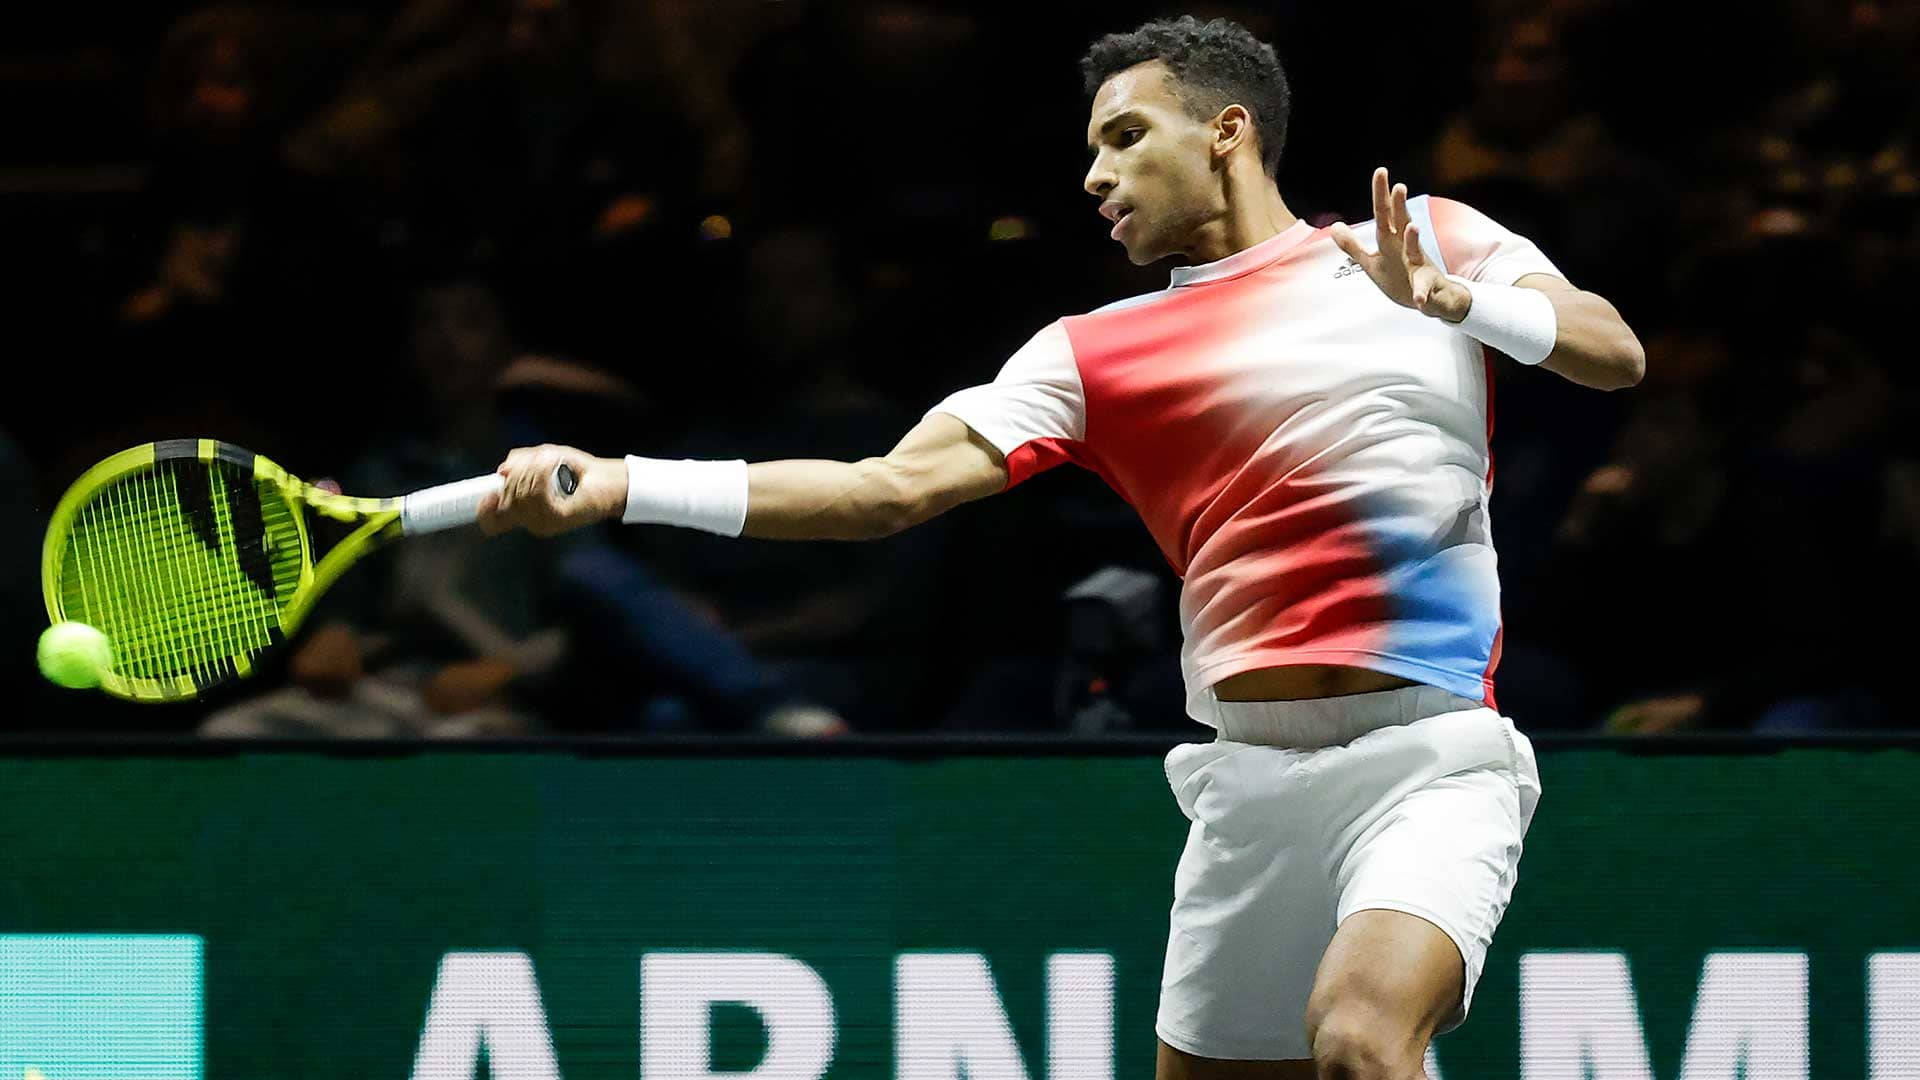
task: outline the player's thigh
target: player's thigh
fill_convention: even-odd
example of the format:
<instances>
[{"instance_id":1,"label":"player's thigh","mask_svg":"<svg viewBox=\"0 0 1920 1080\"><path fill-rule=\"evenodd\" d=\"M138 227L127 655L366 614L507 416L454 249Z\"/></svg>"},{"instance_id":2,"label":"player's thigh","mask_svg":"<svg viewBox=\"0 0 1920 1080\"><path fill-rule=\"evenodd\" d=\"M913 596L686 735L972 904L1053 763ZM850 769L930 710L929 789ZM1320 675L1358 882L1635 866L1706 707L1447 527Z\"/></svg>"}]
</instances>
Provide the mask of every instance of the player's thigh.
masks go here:
<instances>
[{"instance_id":1,"label":"player's thigh","mask_svg":"<svg viewBox=\"0 0 1920 1080\"><path fill-rule=\"evenodd\" d=\"M1392 1056L1418 1061L1434 1032L1459 1009L1464 987L1464 965L1460 951L1450 936L1425 918L1395 910L1371 909L1355 912L1342 922L1321 961L1307 1005L1308 1041L1319 1048L1328 1034L1363 1038Z\"/></svg>"},{"instance_id":2,"label":"player's thigh","mask_svg":"<svg viewBox=\"0 0 1920 1080\"><path fill-rule=\"evenodd\" d=\"M1259 1061L1255 1060L1227 1060L1201 1057L1177 1049L1161 1041L1158 1045L1155 1080L1314 1080L1314 1067L1310 1060Z\"/></svg>"}]
</instances>

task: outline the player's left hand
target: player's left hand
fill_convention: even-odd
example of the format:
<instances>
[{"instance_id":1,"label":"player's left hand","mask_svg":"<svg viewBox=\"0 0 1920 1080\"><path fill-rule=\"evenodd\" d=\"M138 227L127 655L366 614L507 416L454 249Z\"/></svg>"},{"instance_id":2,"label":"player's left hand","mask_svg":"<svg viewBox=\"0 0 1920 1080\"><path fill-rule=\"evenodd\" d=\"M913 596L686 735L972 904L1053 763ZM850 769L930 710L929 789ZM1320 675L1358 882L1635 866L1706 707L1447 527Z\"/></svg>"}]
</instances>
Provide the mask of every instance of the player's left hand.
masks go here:
<instances>
[{"instance_id":1,"label":"player's left hand","mask_svg":"<svg viewBox=\"0 0 1920 1080\"><path fill-rule=\"evenodd\" d=\"M625 458L598 458L571 447L549 444L512 450L496 471L505 479L503 491L482 501L478 514L478 526L489 536L520 527L536 536L550 537L598 522L620 517L624 513L627 495L627 472ZM577 488L570 496L557 490L552 477L560 464L566 464L577 477Z\"/></svg>"},{"instance_id":2,"label":"player's left hand","mask_svg":"<svg viewBox=\"0 0 1920 1080\"><path fill-rule=\"evenodd\" d=\"M1407 190L1404 184L1390 185L1387 168L1379 167L1372 176L1372 202L1375 218L1378 253L1368 253L1344 223L1332 226L1334 243L1361 267L1382 292L1397 303L1454 324L1464 318L1471 303L1471 294L1428 260L1420 244L1420 235L1407 210Z\"/></svg>"}]
</instances>

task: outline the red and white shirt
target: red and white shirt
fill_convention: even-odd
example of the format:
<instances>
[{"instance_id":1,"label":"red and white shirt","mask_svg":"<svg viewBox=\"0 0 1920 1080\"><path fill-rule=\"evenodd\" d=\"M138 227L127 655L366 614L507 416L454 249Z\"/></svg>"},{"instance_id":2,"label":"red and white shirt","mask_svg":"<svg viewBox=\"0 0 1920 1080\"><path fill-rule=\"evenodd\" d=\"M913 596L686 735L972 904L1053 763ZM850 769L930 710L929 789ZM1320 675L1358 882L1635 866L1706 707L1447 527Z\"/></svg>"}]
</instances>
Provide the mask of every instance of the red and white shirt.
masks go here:
<instances>
[{"instance_id":1,"label":"red and white shirt","mask_svg":"<svg viewBox=\"0 0 1920 1080\"><path fill-rule=\"evenodd\" d=\"M1071 461L1097 473L1136 510L1183 583L1180 606L1188 713L1208 723L1210 687L1235 673L1294 664L1339 664L1370 669L1433 685L1491 706L1500 645L1499 585L1489 520L1491 376L1481 344L1449 324L1393 303L1334 245L1329 232L1298 222L1275 237L1213 263L1173 269L1170 288L1049 324L1013 355L993 383L960 390L929 411L954 415L1006 455L1010 487L1052 466ZM1533 244L1462 203L1421 195L1408 201L1427 256L1446 270L1475 281L1509 284L1530 273L1562 275ZM1374 224L1367 221L1352 232L1373 249Z\"/></svg>"}]
</instances>

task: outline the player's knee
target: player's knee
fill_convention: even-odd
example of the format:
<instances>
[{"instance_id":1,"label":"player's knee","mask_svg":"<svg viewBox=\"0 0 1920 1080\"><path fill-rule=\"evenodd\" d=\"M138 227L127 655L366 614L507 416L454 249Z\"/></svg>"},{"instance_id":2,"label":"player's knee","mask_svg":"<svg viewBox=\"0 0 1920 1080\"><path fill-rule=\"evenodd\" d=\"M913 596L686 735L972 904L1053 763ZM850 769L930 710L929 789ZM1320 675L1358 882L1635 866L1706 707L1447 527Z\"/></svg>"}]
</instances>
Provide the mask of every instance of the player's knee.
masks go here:
<instances>
[{"instance_id":1,"label":"player's knee","mask_svg":"<svg viewBox=\"0 0 1920 1080\"><path fill-rule=\"evenodd\" d=\"M1309 1016L1309 1040L1318 1080L1417 1080L1422 1075L1420 1055L1410 1031L1388 1012L1361 1001L1333 1002Z\"/></svg>"}]
</instances>

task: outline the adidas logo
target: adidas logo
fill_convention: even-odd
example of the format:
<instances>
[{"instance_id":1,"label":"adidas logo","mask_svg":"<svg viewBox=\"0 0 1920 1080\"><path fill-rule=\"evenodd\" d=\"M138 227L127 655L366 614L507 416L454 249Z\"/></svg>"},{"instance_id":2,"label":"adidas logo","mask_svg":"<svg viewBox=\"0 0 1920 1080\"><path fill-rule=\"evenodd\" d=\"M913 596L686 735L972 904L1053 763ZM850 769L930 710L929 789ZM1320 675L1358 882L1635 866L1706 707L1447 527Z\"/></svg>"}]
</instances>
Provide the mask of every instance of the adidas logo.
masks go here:
<instances>
[{"instance_id":1,"label":"adidas logo","mask_svg":"<svg viewBox=\"0 0 1920 1080\"><path fill-rule=\"evenodd\" d=\"M1358 273L1364 273L1364 269L1352 259L1348 258L1343 266L1336 270L1332 278L1338 280Z\"/></svg>"}]
</instances>

